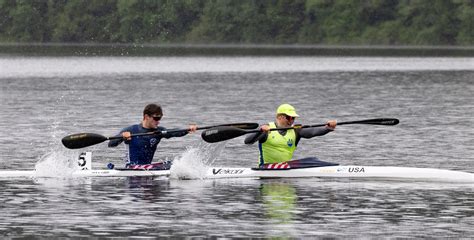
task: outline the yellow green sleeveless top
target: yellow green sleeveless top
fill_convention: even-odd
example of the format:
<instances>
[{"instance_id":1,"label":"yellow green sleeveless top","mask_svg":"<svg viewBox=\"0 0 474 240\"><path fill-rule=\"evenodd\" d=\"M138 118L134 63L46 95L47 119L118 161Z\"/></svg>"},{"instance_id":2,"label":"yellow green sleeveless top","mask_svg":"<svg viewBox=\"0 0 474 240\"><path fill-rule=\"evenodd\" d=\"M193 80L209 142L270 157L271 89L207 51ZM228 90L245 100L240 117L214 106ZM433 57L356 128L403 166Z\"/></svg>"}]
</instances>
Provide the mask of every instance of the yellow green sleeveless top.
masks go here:
<instances>
[{"instance_id":1,"label":"yellow green sleeveless top","mask_svg":"<svg viewBox=\"0 0 474 240\"><path fill-rule=\"evenodd\" d=\"M286 132L285 136L283 136L277 131L269 131L267 140L263 143L259 143L260 157L260 165L271 163L279 163L288 161L292 159L294 152L296 148L295 144L296 140L296 134L294 129L291 129ZM276 124L273 122L269 123L270 128L276 128Z\"/></svg>"}]
</instances>

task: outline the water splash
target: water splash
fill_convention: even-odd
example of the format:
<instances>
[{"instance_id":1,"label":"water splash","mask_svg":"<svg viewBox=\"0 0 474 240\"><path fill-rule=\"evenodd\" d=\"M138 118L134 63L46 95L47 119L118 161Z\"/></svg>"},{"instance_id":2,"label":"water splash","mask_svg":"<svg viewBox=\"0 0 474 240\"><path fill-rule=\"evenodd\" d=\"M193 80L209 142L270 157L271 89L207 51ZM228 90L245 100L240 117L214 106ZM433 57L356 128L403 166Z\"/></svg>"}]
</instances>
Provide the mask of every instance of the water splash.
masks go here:
<instances>
[{"instance_id":1,"label":"water splash","mask_svg":"<svg viewBox=\"0 0 474 240\"><path fill-rule=\"evenodd\" d=\"M74 90L68 90L66 93L61 95L53 101L51 102L50 113L47 118L49 123L48 130L50 137L48 138L47 147L42 149L43 153L35 165L36 175L43 177L53 177L57 178L66 177L71 177L73 172L78 169L77 164L77 156L79 156L78 152L65 149L61 142L62 137L66 136L66 132L63 128L65 122L70 122L66 119L72 115L78 115L71 110L65 111L65 106L69 106L71 101L72 102L79 99L69 99L72 95L77 98L75 93L74 95ZM70 125L74 126L78 123L74 122ZM78 97L81 101L81 96Z\"/></svg>"},{"instance_id":2,"label":"water splash","mask_svg":"<svg viewBox=\"0 0 474 240\"><path fill-rule=\"evenodd\" d=\"M203 179L206 177L207 169L212 166L217 157L221 154L225 147L225 142L221 143L215 144L200 143L196 146L191 147L187 148L185 152L174 160L171 170L170 179Z\"/></svg>"},{"instance_id":3,"label":"water splash","mask_svg":"<svg viewBox=\"0 0 474 240\"><path fill-rule=\"evenodd\" d=\"M63 151L53 151L42 156L39 161L35 165L36 175L43 177L68 177L72 176L72 173L78 169L76 160L77 154L76 152L68 151L69 152Z\"/></svg>"}]
</instances>

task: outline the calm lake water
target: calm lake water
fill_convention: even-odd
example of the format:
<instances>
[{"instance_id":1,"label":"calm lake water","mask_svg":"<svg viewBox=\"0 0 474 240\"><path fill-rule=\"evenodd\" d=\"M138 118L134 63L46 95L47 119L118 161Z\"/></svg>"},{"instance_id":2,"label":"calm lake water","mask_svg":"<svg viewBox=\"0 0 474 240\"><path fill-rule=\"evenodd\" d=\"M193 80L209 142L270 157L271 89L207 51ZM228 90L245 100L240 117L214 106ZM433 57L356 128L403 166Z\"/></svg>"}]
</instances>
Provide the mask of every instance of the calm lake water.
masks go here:
<instances>
[{"instance_id":1,"label":"calm lake water","mask_svg":"<svg viewBox=\"0 0 474 240\"><path fill-rule=\"evenodd\" d=\"M345 164L388 166L429 167L474 172L474 58L466 57L417 58L413 57L75 57L15 57L1 56L0 64L0 170L48 169L54 177L65 169L65 161L81 151L65 149L60 142L61 138L71 133L86 132L113 135L123 127L140 122L143 107L150 102L160 103L164 108L163 127L184 128L191 122L202 126L233 122L267 122L273 120L276 107L285 101L295 106L300 117L297 122L304 124L325 123L329 118L344 121L384 117L398 118L402 122L394 127L353 125L339 126L336 131L325 136L301 141L296 154L296 158L316 156L323 160ZM138 178L77 179L58 176L53 178L21 179L0 179L0 236L9 238L22 237L191 237L279 237L283 238L322 237L351 238L412 238L433 237L468 238L474 236L474 185L468 184L412 182L339 179L193 180ZM243 136L220 144L206 144L200 138L200 133L180 138L162 140L155 159L168 159L192 164L199 163L216 166L251 167L257 165L258 147L243 145ZM94 168L104 168L107 163L122 164L123 147L109 148L103 143L84 149L93 152Z\"/></svg>"}]
</instances>

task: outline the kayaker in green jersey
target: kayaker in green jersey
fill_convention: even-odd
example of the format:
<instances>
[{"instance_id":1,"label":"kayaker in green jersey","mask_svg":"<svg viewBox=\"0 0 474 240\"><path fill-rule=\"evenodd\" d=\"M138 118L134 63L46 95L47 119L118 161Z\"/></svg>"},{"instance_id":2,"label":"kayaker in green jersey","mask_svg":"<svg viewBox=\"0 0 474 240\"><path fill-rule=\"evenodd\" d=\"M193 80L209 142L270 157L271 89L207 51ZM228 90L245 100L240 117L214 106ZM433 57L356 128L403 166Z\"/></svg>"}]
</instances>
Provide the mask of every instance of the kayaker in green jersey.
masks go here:
<instances>
[{"instance_id":1,"label":"kayaker in green jersey","mask_svg":"<svg viewBox=\"0 0 474 240\"><path fill-rule=\"evenodd\" d=\"M246 137L245 144L252 144L258 141L260 154L259 166L262 167L266 164L283 163L292 160L293 154L301 138L311 138L317 136L321 136L335 130L337 124L336 120L332 120L328 121L325 127L282 130L274 131L269 130L273 128L284 128L293 126L295 119L300 116L296 112L295 108L289 104L282 104L277 108L275 122L271 122L260 126L261 132L251 134Z\"/></svg>"}]
</instances>

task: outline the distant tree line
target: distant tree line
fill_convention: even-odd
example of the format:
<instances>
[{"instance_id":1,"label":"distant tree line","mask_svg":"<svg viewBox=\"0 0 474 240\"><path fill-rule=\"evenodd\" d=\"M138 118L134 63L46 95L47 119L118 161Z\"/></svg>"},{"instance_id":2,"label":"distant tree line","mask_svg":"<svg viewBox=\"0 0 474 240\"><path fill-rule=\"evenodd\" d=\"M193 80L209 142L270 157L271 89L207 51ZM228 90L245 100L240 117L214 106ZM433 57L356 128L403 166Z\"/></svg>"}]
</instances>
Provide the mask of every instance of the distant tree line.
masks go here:
<instances>
[{"instance_id":1,"label":"distant tree line","mask_svg":"<svg viewBox=\"0 0 474 240\"><path fill-rule=\"evenodd\" d=\"M0 0L0 42L64 42L87 43L230 43L253 44L347 44L362 45L369 44L392 45L472 45L474 41L474 0Z\"/></svg>"}]
</instances>

